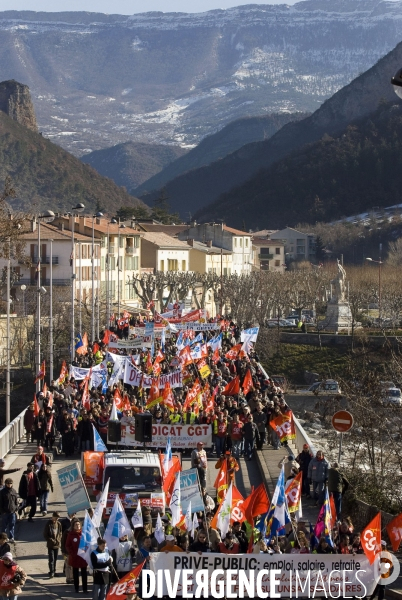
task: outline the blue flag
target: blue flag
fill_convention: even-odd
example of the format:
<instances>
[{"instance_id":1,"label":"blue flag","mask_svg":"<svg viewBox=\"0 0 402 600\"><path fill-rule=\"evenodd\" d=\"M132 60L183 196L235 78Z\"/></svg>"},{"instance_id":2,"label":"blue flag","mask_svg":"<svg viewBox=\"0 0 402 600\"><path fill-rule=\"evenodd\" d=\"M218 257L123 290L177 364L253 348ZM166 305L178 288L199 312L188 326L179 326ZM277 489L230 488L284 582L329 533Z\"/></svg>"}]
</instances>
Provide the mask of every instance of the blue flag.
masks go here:
<instances>
[{"instance_id":1,"label":"blue flag","mask_svg":"<svg viewBox=\"0 0 402 600\"><path fill-rule=\"evenodd\" d=\"M83 343L81 334L80 333L76 335L75 340L75 350L77 350L84 345Z\"/></svg>"},{"instance_id":2,"label":"blue flag","mask_svg":"<svg viewBox=\"0 0 402 600\"><path fill-rule=\"evenodd\" d=\"M103 374L102 379L102 393L105 394L107 393L108 387L107 376L107 372L106 370Z\"/></svg>"},{"instance_id":3,"label":"blue flag","mask_svg":"<svg viewBox=\"0 0 402 600\"><path fill-rule=\"evenodd\" d=\"M286 523L290 522L290 517L288 511L286 499L285 488L284 467L282 467L276 486L269 511L267 517L266 535L269 540L276 535L281 535L285 530Z\"/></svg>"},{"instance_id":4,"label":"blue flag","mask_svg":"<svg viewBox=\"0 0 402 600\"><path fill-rule=\"evenodd\" d=\"M108 450L101 437L99 433L96 429L94 425L91 426L93 426L94 440L94 451L105 452L109 451Z\"/></svg>"},{"instance_id":5,"label":"blue flag","mask_svg":"<svg viewBox=\"0 0 402 600\"><path fill-rule=\"evenodd\" d=\"M172 452L170 436L168 436L165 452L163 464L163 467L165 476L169 471L172 465Z\"/></svg>"},{"instance_id":6,"label":"blue flag","mask_svg":"<svg viewBox=\"0 0 402 600\"><path fill-rule=\"evenodd\" d=\"M85 511L85 517L82 529L82 534L80 540L78 549L77 554L83 558L91 566L91 562L90 558L91 552L95 550L98 544L97 543L98 533L87 511Z\"/></svg>"}]
</instances>

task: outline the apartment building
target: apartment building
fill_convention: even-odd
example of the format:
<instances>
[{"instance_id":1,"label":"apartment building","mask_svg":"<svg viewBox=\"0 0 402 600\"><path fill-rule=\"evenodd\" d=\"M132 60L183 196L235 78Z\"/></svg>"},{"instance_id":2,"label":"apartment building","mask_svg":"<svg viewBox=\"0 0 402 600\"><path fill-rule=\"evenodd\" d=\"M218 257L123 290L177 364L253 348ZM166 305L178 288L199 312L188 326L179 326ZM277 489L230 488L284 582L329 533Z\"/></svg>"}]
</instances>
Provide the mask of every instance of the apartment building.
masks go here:
<instances>
[{"instance_id":1,"label":"apartment building","mask_svg":"<svg viewBox=\"0 0 402 600\"><path fill-rule=\"evenodd\" d=\"M270 240L280 240L284 242L285 248L285 254L287 259L301 261L305 260L311 262L316 260L316 237L312 234L302 232L290 227L287 227L270 234Z\"/></svg>"},{"instance_id":2,"label":"apartment building","mask_svg":"<svg viewBox=\"0 0 402 600\"><path fill-rule=\"evenodd\" d=\"M253 255L253 264L256 270L277 272L284 273L286 268L285 261L285 243L280 240L272 240L265 238L253 237L252 241Z\"/></svg>"}]
</instances>

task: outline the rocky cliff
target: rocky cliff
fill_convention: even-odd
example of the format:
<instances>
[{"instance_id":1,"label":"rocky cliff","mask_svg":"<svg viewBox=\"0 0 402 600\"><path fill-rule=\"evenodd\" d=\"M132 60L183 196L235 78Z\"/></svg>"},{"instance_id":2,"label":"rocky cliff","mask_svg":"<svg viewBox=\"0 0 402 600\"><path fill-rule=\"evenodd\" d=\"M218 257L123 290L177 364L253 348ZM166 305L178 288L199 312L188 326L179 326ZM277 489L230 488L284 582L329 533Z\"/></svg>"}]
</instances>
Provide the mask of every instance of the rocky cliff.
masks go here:
<instances>
[{"instance_id":1,"label":"rocky cliff","mask_svg":"<svg viewBox=\"0 0 402 600\"><path fill-rule=\"evenodd\" d=\"M24 126L36 132L37 132L37 123L33 104L31 98L29 87L14 80L0 82L0 110L8 115L12 119Z\"/></svg>"}]
</instances>

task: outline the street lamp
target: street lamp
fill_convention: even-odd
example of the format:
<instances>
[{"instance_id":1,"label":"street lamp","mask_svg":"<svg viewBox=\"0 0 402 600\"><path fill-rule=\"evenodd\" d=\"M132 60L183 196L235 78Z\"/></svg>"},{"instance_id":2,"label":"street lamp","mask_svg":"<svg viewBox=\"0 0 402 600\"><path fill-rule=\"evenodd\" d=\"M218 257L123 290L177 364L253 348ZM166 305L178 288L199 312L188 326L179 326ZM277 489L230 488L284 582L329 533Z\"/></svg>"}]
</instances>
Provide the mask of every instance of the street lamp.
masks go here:
<instances>
[{"instance_id":1,"label":"street lamp","mask_svg":"<svg viewBox=\"0 0 402 600\"><path fill-rule=\"evenodd\" d=\"M25 293L27 288L28 287L24 284L20 286L21 292L22 290L23 300L23 315L25 318L26 314L25 296Z\"/></svg>"},{"instance_id":2,"label":"street lamp","mask_svg":"<svg viewBox=\"0 0 402 600\"><path fill-rule=\"evenodd\" d=\"M106 329L109 329L110 325L110 300L111 292L110 294L111 280L110 257L110 247L109 224L116 224L119 222L113 217L110 222L107 226L107 251L106 258L107 262L106 279Z\"/></svg>"},{"instance_id":3,"label":"street lamp","mask_svg":"<svg viewBox=\"0 0 402 600\"><path fill-rule=\"evenodd\" d=\"M118 232L118 248L117 269L117 288L118 304L117 315L118 313L118 318L120 318L120 229L124 229L126 227L124 224L120 224L120 217L118 220L119 225ZM124 261L124 256L123 259Z\"/></svg>"},{"instance_id":4,"label":"street lamp","mask_svg":"<svg viewBox=\"0 0 402 600\"><path fill-rule=\"evenodd\" d=\"M72 218L72 250L71 254L72 270L72 290L71 305L72 303L71 312L72 321L71 326L71 345L70 352L71 362L73 362L75 354L75 309L74 305L75 301L75 281L76 277L75 272L75 266L74 243L74 233L75 215L83 212L85 208L84 204L80 203L73 207L71 212Z\"/></svg>"},{"instance_id":5,"label":"street lamp","mask_svg":"<svg viewBox=\"0 0 402 600\"><path fill-rule=\"evenodd\" d=\"M378 261L373 259L369 257L365 257L367 261L372 262L378 264L379 268L379 295L378 312L379 324L381 327L381 315L382 317L381 310L382 304L381 275L381 265L384 263L381 259L381 250L382 244L380 244L380 256Z\"/></svg>"},{"instance_id":6,"label":"street lamp","mask_svg":"<svg viewBox=\"0 0 402 600\"><path fill-rule=\"evenodd\" d=\"M37 278L37 303L36 326L36 374L39 373L41 365L41 295L47 291L41 286L41 248L40 225L42 219L46 223L51 223L55 217L54 211L45 211L42 215L38 215L37 217L38 239L37 237L38 245L37 266L36 270ZM36 392L40 391L41 381L40 378L36 384Z\"/></svg>"},{"instance_id":7,"label":"street lamp","mask_svg":"<svg viewBox=\"0 0 402 600\"><path fill-rule=\"evenodd\" d=\"M95 339L95 302L94 289L95 269L94 267L95 259L94 252L95 254L94 239L94 226L95 218L103 217L103 212L98 212L92 216L92 258L91 262L92 272L92 305L91 328L91 335L92 343ZM97 279L97 301L99 305L99 282ZM98 338L99 336L99 316L98 318ZM99 309L98 312L99 315Z\"/></svg>"}]
</instances>

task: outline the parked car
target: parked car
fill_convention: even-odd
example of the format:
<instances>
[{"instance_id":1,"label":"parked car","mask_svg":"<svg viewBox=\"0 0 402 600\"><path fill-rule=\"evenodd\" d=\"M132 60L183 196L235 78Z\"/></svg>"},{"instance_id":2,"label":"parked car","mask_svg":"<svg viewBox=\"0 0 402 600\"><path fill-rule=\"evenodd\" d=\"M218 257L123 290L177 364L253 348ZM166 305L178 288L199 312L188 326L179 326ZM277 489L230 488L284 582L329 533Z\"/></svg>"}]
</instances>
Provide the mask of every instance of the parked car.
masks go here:
<instances>
[{"instance_id":1,"label":"parked car","mask_svg":"<svg viewBox=\"0 0 402 600\"><path fill-rule=\"evenodd\" d=\"M337 395L341 395L341 390L337 381L331 379L320 382L316 382L306 389L301 391L301 393L314 393L315 395L324 394Z\"/></svg>"},{"instance_id":2,"label":"parked car","mask_svg":"<svg viewBox=\"0 0 402 600\"><path fill-rule=\"evenodd\" d=\"M400 388L392 387L385 390L385 396L383 400L383 405L390 407L402 407L402 393Z\"/></svg>"},{"instance_id":3,"label":"parked car","mask_svg":"<svg viewBox=\"0 0 402 600\"><path fill-rule=\"evenodd\" d=\"M282 318L278 319L277 318L275 319L268 319L266 323L268 327L272 328L277 327L294 327L293 323L287 320Z\"/></svg>"}]
</instances>

